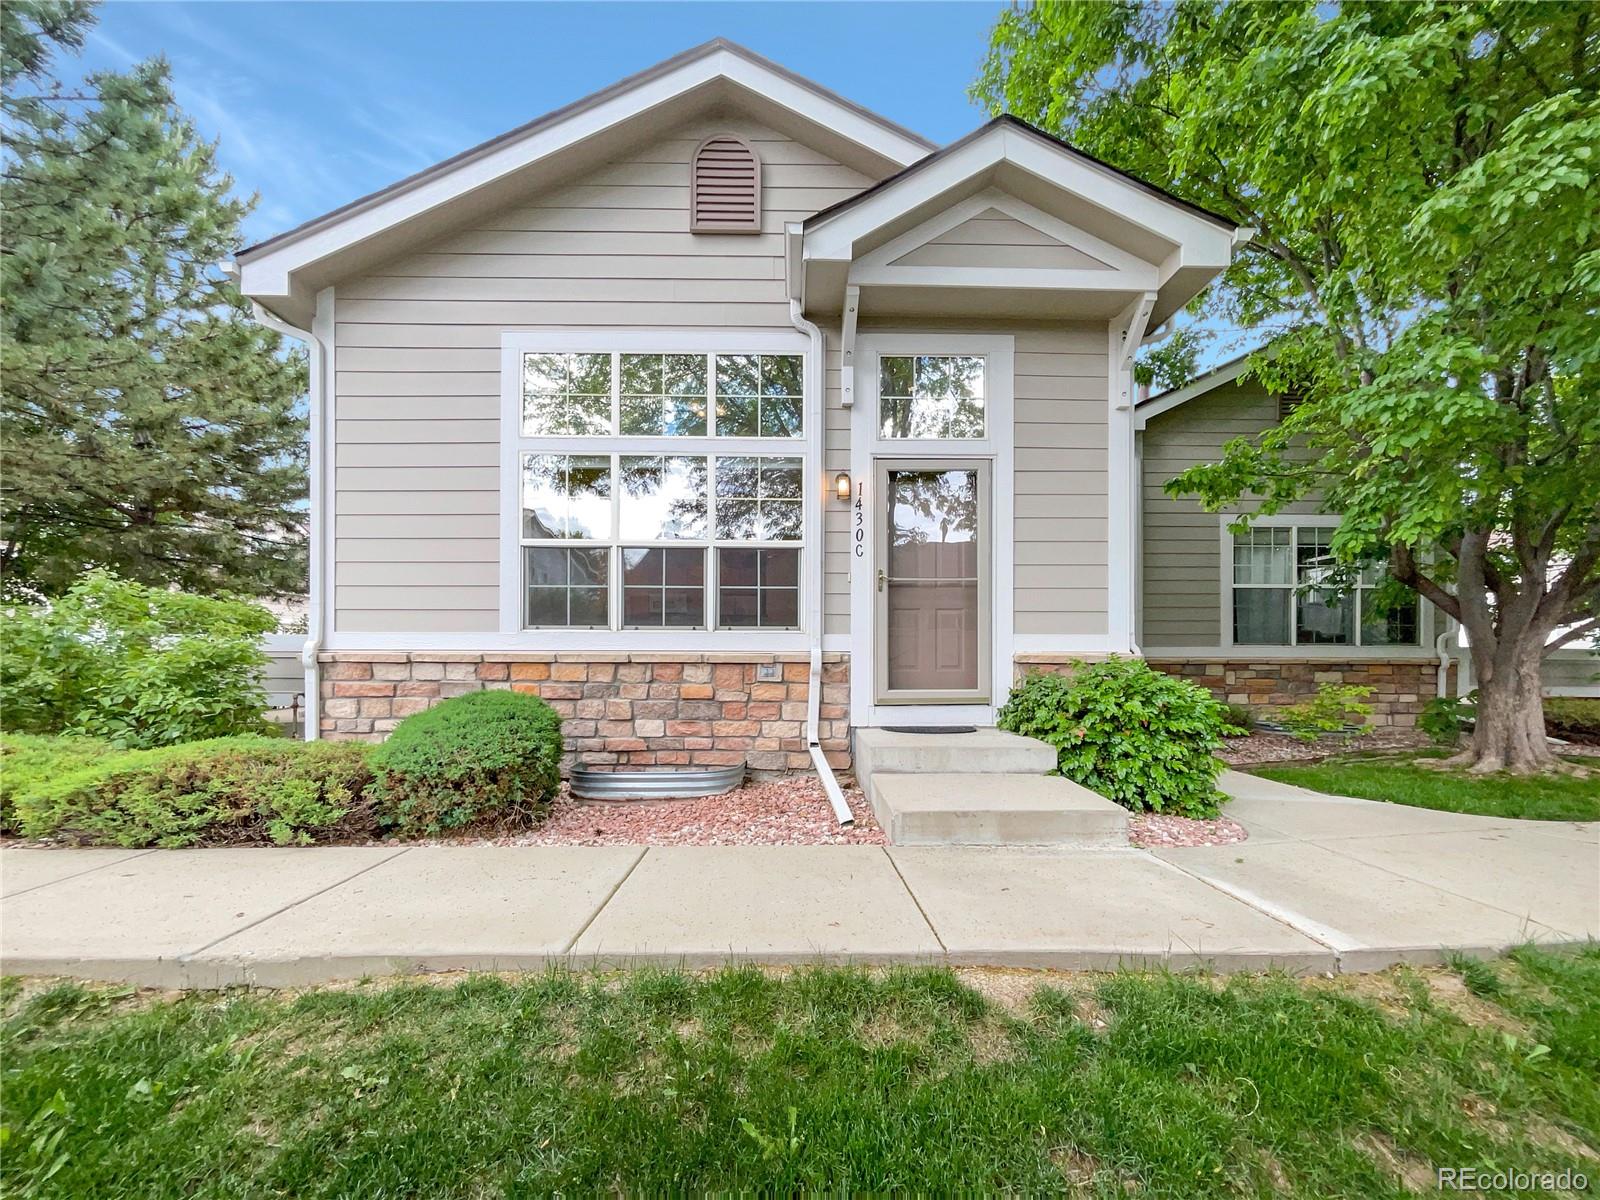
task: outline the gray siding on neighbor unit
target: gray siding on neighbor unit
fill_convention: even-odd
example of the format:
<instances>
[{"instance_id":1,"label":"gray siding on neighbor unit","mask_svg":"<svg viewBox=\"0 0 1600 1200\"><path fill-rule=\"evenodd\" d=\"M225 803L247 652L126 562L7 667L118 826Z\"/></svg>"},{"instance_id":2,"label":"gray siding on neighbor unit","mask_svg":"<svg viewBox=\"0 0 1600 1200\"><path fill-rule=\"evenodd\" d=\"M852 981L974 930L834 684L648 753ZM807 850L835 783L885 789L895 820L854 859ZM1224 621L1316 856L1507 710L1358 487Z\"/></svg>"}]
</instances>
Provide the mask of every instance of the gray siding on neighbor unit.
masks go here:
<instances>
[{"instance_id":1,"label":"gray siding on neighbor unit","mask_svg":"<svg viewBox=\"0 0 1600 1200\"><path fill-rule=\"evenodd\" d=\"M1278 422L1278 402L1255 383L1229 383L1152 419L1142 435L1141 521L1142 565L1139 644L1147 652L1166 647L1217 647L1221 646L1222 586L1221 517L1203 510L1194 499L1167 497L1162 485L1188 467L1217 460L1226 441L1256 433ZM1286 509L1291 513L1316 513L1318 506L1306 502Z\"/></svg>"},{"instance_id":2,"label":"gray siding on neighbor unit","mask_svg":"<svg viewBox=\"0 0 1600 1200\"><path fill-rule=\"evenodd\" d=\"M334 629L339 632L488 633L498 627L499 359L503 331L542 327L792 329L784 285L782 226L854 194L874 181L795 140L743 119L699 121L571 183L555 187L337 287L336 324ZM704 137L729 130L747 137L763 159L763 231L757 235L695 235L688 232L689 162Z\"/></svg>"}]
</instances>

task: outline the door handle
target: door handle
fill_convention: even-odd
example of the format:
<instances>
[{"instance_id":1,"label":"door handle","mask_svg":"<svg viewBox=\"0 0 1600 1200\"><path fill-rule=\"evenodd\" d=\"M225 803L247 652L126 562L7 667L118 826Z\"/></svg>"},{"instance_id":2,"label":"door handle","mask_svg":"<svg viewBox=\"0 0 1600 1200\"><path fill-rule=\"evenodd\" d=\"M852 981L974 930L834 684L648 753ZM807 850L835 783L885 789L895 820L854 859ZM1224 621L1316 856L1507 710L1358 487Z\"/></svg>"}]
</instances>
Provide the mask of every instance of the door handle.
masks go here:
<instances>
[{"instance_id":1,"label":"door handle","mask_svg":"<svg viewBox=\"0 0 1600 1200\"><path fill-rule=\"evenodd\" d=\"M886 582L886 572L881 568L877 570L877 590L880 592L884 591Z\"/></svg>"}]
</instances>

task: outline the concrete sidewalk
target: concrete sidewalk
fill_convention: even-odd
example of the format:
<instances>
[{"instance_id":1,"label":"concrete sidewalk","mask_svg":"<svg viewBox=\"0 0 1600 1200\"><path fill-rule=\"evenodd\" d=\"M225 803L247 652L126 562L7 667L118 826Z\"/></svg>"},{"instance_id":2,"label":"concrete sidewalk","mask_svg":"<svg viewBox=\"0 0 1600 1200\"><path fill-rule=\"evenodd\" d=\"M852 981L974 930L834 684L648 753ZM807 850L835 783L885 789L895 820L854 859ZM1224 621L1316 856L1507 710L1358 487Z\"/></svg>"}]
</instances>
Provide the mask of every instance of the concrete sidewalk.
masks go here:
<instances>
[{"instance_id":1,"label":"concrete sidewalk","mask_svg":"<svg viewBox=\"0 0 1600 1200\"><path fill-rule=\"evenodd\" d=\"M1160 965L1231 970L1354 971L1438 958L1451 949L1486 955L1527 940L1572 944L1600 936L1600 826L1485 819L1329 797L1232 773L1223 780L1252 839L1242 845L1161 851L903 847L372 847L150 851L13 849L0 852L0 961L7 973L71 975L171 987L284 986L400 972L654 963L694 966L723 962L940 962L1080 969Z\"/></svg>"}]
</instances>

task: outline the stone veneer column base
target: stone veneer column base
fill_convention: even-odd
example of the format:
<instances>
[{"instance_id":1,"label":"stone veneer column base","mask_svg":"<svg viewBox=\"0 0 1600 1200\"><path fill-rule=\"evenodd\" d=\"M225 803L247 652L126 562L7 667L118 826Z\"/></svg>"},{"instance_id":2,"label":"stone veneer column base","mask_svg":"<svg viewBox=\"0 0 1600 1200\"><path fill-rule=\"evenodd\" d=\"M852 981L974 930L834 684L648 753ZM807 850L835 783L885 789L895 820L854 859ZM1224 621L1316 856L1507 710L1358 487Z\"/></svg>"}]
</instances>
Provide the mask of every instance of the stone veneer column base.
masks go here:
<instances>
[{"instance_id":1,"label":"stone veneer column base","mask_svg":"<svg viewBox=\"0 0 1600 1200\"><path fill-rule=\"evenodd\" d=\"M564 771L573 766L726 766L744 762L752 772L811 771L805 732L809 686L808 654L702 653L498 653L335 651L320 654L321 738L379 742L404 718L448 698L479 690L506 689L540 695L563 717ZM826 758L836 770L849 770L848 655L825 653L819 731Z\"/></svg>"}]
</instances>

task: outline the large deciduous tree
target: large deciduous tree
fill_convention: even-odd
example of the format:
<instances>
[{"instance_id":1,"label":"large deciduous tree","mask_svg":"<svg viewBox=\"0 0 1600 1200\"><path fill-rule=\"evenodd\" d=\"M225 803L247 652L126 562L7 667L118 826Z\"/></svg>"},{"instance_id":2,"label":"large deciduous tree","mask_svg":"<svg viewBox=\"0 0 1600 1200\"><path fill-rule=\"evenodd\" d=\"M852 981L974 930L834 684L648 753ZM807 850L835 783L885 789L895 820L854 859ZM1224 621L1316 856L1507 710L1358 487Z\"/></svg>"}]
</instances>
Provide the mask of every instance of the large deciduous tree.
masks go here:
<instances>
[{"instance_id":1,"label":"large deciduous tree","mask_svg":"<svg viewBox=\"0 0 1600 1200\"><path fill-rule=\"evenodd\" d=\"M159 60L63 86L51 76L55 57L81 48L93 11L85 3L13 0L0 8L1 202L5 228L0 260L0 428L5 460L0 492L0 586L8 596L60 594L89 567L106 567L141 582L266 595L297 592L304 587L304 358L250 318L245 302L217 267L237 250L246 203L231 196L231 182L173 102L166 65Z\"/></svg>"},{"instance_id":2,"label":"large deciduous tree","mask_svg":"<svg viewBox=\"0 0 1600 1200\"><path fill-rule=\"evenodd\" d=\"M1187 471L1167 487L1216 509L1239 503L1266 514L1304 496L1343 516L1332 549L1350 569L1375 561L1465 627L1480 690L1475 738L1461 760L1479 771L1554 769L1542 724L1541 665L1544 654L1600 627L1600 11L1587 3L1234 3L1182 0L1178 3L1048 4L1003 12L975 93L991 104L1051 129L1100 157L1257 231L1222 282L1200 302L1210 317L1274 334L1251 368L1269 386L1304 398L1279 428L1228 444L1220 461Z\"/></svg>"}]
</instances>

